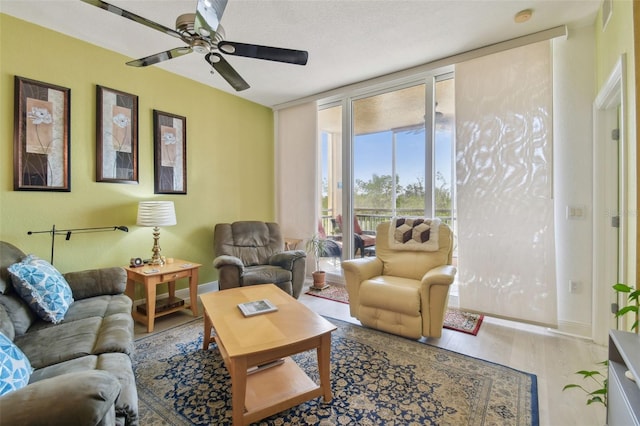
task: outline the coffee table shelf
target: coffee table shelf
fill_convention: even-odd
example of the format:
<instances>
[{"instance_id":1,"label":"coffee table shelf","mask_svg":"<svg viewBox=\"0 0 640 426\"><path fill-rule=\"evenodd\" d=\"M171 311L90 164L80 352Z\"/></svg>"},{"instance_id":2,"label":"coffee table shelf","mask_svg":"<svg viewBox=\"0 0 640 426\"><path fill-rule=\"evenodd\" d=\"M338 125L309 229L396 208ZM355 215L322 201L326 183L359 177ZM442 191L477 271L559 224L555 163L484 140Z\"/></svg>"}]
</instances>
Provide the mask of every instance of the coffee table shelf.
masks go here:
<instances>
[{"instance_id":1,"label":"coffee table shelf","mask_svg":"<svg viewBox=\"0 0 640 426\"><path fill-rule=\"evenodd\" d=\"M300 368L290 357L286 357L283 364L251 375L247 377L247 391L245 399L245 419L250 423L311 399L322 395L320 387L312 380Z\"/></svg>"}]
</instances>

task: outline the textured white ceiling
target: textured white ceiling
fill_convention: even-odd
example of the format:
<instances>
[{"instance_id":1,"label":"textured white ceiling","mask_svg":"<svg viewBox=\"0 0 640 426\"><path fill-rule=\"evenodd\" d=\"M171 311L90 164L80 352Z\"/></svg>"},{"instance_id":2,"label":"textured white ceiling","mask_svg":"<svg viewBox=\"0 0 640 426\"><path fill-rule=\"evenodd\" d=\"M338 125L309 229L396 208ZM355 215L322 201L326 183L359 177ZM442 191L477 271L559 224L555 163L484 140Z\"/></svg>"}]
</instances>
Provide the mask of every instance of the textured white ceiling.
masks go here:
<instances>
[{"instance_id":1,"label":"textured white ceiling","mask_svg":"<svg viewBox=\"0 0 640 426\"><path fill-rule=\"evenodd\" d=\"M222 22L227 40L309 51L309 60L306 67L232 56L225 57L236 70L251 86L247 91L236 92L218 75L211 75L209 66L199 54L195 53L155 65L167 70L266 106L276 105L375 77L402 70L476 48L561 25L580 26L593 24L601 0L257 0L229 0ZM0 0L0 12L43 26L134 58L143 57L183 45L180 40L77 0ZM195 12L197 0L111 0L115 5L174 29L177 15ZM513 16L525 7L534 9L533 19L523 24L514 23Z\"/></svg>"}]
</instances>

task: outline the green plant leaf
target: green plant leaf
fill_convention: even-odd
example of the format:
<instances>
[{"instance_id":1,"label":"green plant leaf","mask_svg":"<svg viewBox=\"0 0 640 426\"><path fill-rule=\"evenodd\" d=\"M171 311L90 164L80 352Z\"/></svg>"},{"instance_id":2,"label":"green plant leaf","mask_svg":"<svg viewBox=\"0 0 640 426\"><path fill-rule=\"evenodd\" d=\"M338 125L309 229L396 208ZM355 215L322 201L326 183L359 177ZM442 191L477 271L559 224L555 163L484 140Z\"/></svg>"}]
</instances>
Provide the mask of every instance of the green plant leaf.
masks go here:
<instances>
[{"instance_id":1,"label":"green plant leaf","mask_svg":"<svg viewBox=\"0 0 640 426\"><path fill-rule=\"evenodd\" d=\"M581 388L582 390L582 387L578 385L574 384L568 384L563 387L563 391L568 389L575 388Z\"/></svg>"},{"instance_id":2,"label":"green plant leaf","mask_svg":"<svg viewBox=\"0 0 640 426\"><path fill-rule=\"evenodd\" d=\"M606 405L602 399L603 398L597 397L593 397L595 398L588 399L587 404L588 405L592 404L593 403L601 403Z\"/></svg>"},{"instance_id":3,"label":"green plant leaf","mask_svg":"<svg viewBox=\"0 0 640 426\"><path fill-rule=\"evenodd\" d=\"M587 405L595 403L600 403L607 407L607 395L608 381L607 376L598 371L590 370L580 370L574 374L581 375L585 379L589 378L596 382L598 389L591 392L579 385L575 384L569 384L564 387L563 391L567 389L578 388L585 392L588 396L587 401ZM630 330L638 329L640 326L640 320L638 320L640 293L640 289L635 289L623 283L618 283L612 286L614 290L620 293L627 293L628 306L625 306L617 311L614 315L617 317L621 317L629 313L636 313L636 318ZM608 359L597 364L606 368L608 365Z\"/></svg>"},{"instance_id":4,"label":"green plant leaf","mask_svg":"<svg viewBox=\"0 0 640 426\"><path fill-rule=\"evenodd\" d=\"M616 316L620 317L627 313L632 312L638 312L639 308L638 306L631 305L621 308L616 314Z\"/></svg>"},{"instance_id":5,"label":"green plant leaf","mask_svg":"<svg viewBox=\"0 0 640 426\"><path fill-rule=\"evenodd\" d=\"M619 292L627 293L631 292L632 288L626 284L618 283L613 286L613 289Z\"/></svg>"},{"instance_id":6,"label":"green plant leaf","mask_svg":"<svg viewBox=\"0 0 640 426\"><path fill-rule=\"evenodd\" d=\"M602 374L598 371L593 371L581 370L575 373L576 374L582 375L585 378L596 376L602 376Z\"/></svg>"}]
</instances>

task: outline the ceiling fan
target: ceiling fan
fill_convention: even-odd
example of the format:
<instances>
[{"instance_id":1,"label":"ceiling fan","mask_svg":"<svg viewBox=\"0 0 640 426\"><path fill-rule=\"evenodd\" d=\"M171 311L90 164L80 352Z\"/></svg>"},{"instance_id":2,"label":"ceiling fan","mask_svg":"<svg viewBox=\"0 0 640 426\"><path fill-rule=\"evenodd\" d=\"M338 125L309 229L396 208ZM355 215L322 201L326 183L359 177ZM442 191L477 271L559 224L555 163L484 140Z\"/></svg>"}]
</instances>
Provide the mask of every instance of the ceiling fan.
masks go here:
<instances>
[{"instance_id":1,"label":"ceiling fan","mask_svg":"<svg viewBox=\"0 0 640 426\"><path fill-rule=\"evenodd\" d=\"M86 3L131 20L182 40L187 46L179 47L128 62L129 66L143 67L196 52L204 55L205 59L237 92L248 89L249 85L224 58L220 53L300 65L306 65L308 58L308 52L304 51L235 42L224 40L225 32L220 22L228 0L198 0L196 12L181 15L177 18L175 30L108 3L101 0L80 0Z\"/></svg>"}]
</instances>

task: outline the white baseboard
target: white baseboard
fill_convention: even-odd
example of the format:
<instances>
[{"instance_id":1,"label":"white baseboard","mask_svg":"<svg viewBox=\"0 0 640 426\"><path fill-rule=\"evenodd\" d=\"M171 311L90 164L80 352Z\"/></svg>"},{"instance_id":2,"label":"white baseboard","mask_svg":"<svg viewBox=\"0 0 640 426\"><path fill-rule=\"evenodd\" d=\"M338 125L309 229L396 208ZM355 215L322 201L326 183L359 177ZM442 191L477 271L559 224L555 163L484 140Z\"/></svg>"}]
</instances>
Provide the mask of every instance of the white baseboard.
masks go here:
<instances>
[{"instance_id":1,"label":"white baseboard","mask_svg":"<svg viewBox=\"0 0 640 426\"><path fill-rule=\"evenodd\" d=\"M582 323L571 321L567 321L559 320L557 329L548 329L552 332L590 340L592 339L592 328L591 324L587 323Z\"/></svg>"}]
</instances>

